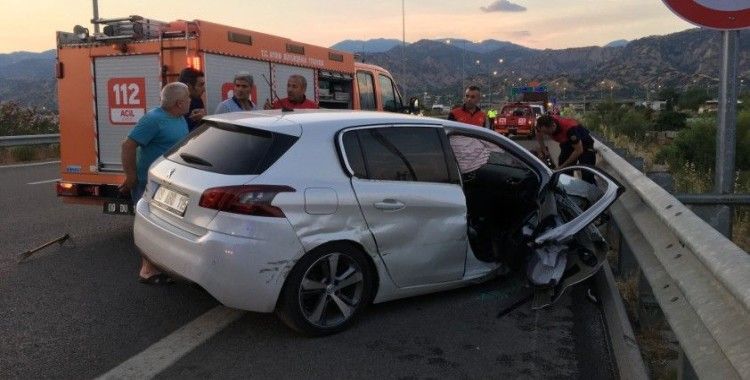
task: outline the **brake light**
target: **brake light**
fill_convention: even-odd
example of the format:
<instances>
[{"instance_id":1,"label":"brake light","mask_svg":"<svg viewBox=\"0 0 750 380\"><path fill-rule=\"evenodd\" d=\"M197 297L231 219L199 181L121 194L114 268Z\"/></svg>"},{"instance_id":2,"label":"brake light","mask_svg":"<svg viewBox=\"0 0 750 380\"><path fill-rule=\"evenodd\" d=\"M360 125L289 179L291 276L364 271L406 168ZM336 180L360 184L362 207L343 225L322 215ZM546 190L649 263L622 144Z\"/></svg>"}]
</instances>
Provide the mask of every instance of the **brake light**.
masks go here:
<instances>
[{"instance_id":1,"label":"brake light","mask_svg":"<svg viewBox=\"0 0 750 380\"><path fill-rule=\"evenodd\" d=\"M75 184L66 182L57 182L56 187L56 191L58 196L73 196L77 195L77 189Z\"/></svg>"},{"instance_id":2,"label":"brake light","mask_svg":"<svg viewBox=\"0 0 750 380\"><path fill-rule=\"evenodd\" d=\"M283 192L295 192L296 190L288 186L274 185L242 185L238 186L231 186L212 188L205 190L201 196L199 206L206 208L233 213L249 215L275 217L284 217L285 215L281 209L271 204L277 194Z\"/></svg>"},{"instance_id":3,"label":"brake light","mask_svg":"<svg viewBox=\"0 0 750 380\"><path fill-rule=\"evenodd\" d=\"M101 195L107 190L103 189L106 185L87 184L75 183L60 181L56 182L56 191L58 196L88 196L97 197Z\"/></svg>"}]
</instances>

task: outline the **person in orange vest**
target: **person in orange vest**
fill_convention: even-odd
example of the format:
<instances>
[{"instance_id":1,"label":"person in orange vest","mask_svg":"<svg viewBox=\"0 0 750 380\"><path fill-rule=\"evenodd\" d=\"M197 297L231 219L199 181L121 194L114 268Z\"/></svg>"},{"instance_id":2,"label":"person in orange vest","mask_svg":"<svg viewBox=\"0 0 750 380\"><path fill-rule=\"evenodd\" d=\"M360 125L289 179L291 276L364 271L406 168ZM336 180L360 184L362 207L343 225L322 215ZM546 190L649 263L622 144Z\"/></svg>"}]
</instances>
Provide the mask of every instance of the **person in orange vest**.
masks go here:
<instances>
[{"instance_id":1,"label":"person in orange vest","mask_svg":"<svg viewBox=\"0 0 750 380\"><path fill-rule=\"evenodd\" d=\"M584 127L575 119L551 115L545 115L538 118L536 124L537 131L536 136L540 148L539 155L541 159L548 154L548 150L544 142L544 135L548 135L554 140L559 143L561 151L558 160L558 168L563 168L574 165L583 165L594 166L596 162L596 157L593 146L594 142L588 130ZM590 183L594 183L593 173L584 173L582 179Z\"/></svg>"},{"instance_id":2,"label":"person in orange vest","mask_svg":"<svg viewBox=\"0 0 750 380\"><path fill-rule=\"evenodd\" d=\"M449 112L448 120L451 120L473 125L480 127L487 127L487 119L485 113L480 109L478 105L480 101L480 90L478 86L471 85L466 88L465 93L464 102L462 106L454 108Z\"/></svg>"}]
</instances>

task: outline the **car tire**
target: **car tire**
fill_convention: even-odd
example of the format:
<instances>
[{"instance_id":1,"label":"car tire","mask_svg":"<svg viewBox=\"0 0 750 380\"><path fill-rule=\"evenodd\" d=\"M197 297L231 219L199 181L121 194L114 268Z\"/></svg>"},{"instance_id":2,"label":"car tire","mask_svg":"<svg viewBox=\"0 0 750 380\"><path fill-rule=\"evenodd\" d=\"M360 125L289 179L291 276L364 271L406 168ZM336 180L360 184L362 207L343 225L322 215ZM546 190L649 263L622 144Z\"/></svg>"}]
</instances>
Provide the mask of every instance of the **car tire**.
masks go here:
<instances>
[{"instance_id":1,"label":"car tire","mask_svg":"<svg viewBox=\"0 0 750 380\"><path fill-rule=\"evenodd\" d=\"M333 334L344 330L350 326L361 312L372 300L375 278L375 272L364 252L349 244L341 243L333 243L315 249L301 258L289 274L281 293L277 306L277 314L283 322L293 329L309 336L321 336ZM334 277L330 276L331 268L334 268Z\"/></svg>"}]
</instances>

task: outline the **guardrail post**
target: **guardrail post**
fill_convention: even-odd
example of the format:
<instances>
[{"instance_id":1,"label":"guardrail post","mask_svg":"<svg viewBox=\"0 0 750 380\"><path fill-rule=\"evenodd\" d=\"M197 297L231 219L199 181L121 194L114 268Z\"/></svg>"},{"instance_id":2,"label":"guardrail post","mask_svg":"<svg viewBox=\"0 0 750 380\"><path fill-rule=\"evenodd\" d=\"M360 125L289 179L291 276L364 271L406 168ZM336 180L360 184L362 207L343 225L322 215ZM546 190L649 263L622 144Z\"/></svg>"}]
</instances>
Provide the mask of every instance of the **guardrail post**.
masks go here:
<instances>
[{"instance_id":1,"label":"guardrail post","mask_svg":"<svg viewBox=\"0 0 750 380\"><path fill-rule=\"evenodd\" d=\"M680 346L678 360L678 371L677 378L681 380L698 380L699 378L692 366L683 349Z\"/></svg>"},{"instance_id":2,"label":"guardrail post","mask_svg":"<svg viewBox=\"0 0 750 380\"><path fill-rule=\"evenodd\" d=\"M703 205L688 205L689 208L697 215L712 227L729 239L731 239L732 231L732 226L733 210L731 206L721 205L713 205L709 206Z\"/></svg>"},{"instance_id":3,"label":"guardrail post","mask_svg":"<svg viewBox=\"0 0 750 380\"><path fill-rule=\"evenodd\" d=\"M674 193L674 182L673 177L670 172L664 171L655 171L647 173L648 178L650 179L665 190L670 193Z\"/></svg>"}]
</instances>

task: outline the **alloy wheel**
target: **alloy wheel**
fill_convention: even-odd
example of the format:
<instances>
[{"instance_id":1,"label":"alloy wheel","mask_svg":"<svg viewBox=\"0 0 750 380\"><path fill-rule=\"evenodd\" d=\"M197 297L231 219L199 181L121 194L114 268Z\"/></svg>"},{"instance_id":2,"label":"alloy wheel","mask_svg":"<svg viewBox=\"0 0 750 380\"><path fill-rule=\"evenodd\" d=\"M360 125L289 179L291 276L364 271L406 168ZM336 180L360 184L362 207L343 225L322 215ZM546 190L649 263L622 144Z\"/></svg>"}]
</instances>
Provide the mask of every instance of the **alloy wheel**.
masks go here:
<instances>
[{"instance_id":1,"label":"alloy wheel","mask_svg":"<svg viewBox=\"0 0 750 380\"><path fill-rule=\"evenodd\" d=\"M331 328L346 322L353 314L363 300L362 295L364 285L362 268L351 256L336 252L332 252L321 257L310 266L304 274L298 290L299 306L305 319L310 323L318 327Z\"/></svg>"}]
</instances>

